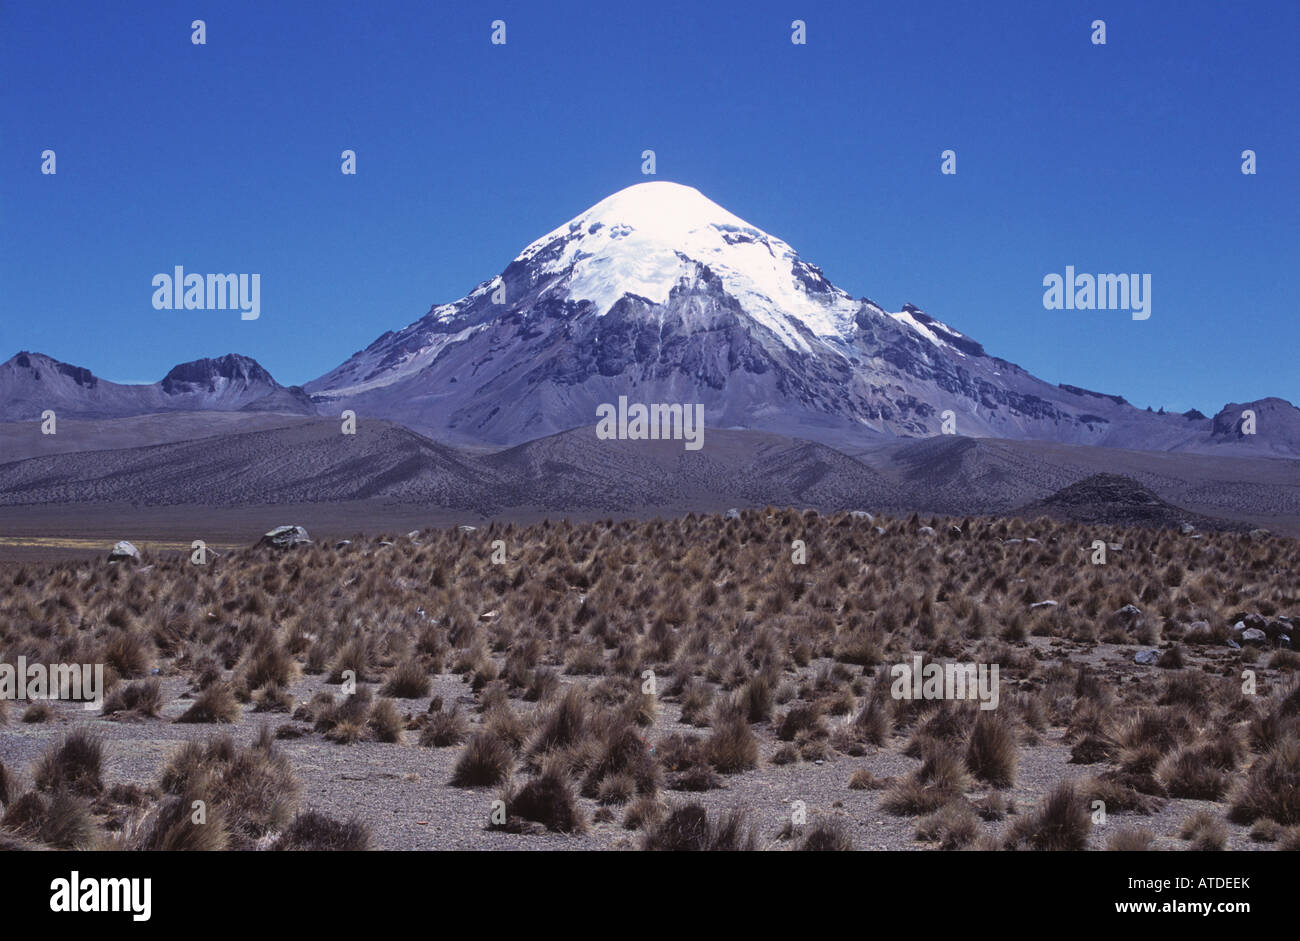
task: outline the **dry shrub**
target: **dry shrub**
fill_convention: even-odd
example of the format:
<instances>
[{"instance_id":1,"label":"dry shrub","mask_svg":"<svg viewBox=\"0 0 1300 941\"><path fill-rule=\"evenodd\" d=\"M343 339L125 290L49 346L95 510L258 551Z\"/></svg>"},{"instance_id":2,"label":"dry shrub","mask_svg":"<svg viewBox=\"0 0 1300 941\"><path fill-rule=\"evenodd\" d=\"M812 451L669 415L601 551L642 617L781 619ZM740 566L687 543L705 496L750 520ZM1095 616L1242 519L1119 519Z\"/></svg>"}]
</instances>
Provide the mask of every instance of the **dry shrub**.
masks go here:
<instances>
[{"instance_id":1,"label":"dry shrub","mask_svg":"<svg viewBox=\"0 0 1300 941\"><path fill-rule=\"evenodd\" d=\"M67 790L75 794L96 797L103 791L102 772L104 747L102 740L83 727L72 731L57 745L46 751L38 762L35 773L35 783L38 790L50 792Z\"/></svg>"},{"instance_id":2,"label":"dry shrub","mask_svg":"<svg viewBox=\"0 0 1300 941\"><path fill-rule=\"evenodd\" d=\"M960 850L971 844L979 834L979 820L971 806L965 800L954 800L923 818L918 822L915 839L929 842L939 842L942 850Z\"/></svg>"},{"instance_id":3,"label":"dry shrub","mask_svg":"<svg viewBox=\"0 0 1300 941\"><path fill-rule=\"evenodd\" d=\"M757 836L743 811L737 808L711 818L703 806L696 802L674 808L662 819L648 827L643 840L642 849L650 851L750 851L757 849Z\"/></svg>"},{"instance_id":4,"label":"dry shrub","mask_svg":"<svg viewBox=\"0 0 1300 941\"><path fill-rule=\"evenodd\" d=\"M633 800L629 805L625 814L623 824L624 828L630 830L650 828L666 817L669 811L668 805L657 797L645 796Z\"/></svg>"},{"instance_id":5,"label":"dry shrub","mask_svg":"<svg viewBox=\"0 0 1300 941\"><path fill-rule=\"evenodd\" d=\"M1232 802L1229 818L1238 823L1251 823L1265 816L1285 826L1300 825L1300 740L1281 741L1264 755L1257 758Z\"/></svg>"},{"instance_id":6,"label":"dry shrub","mask_svg":"<svg viewBox=\"0 0 1300 941\"><path fill-rule=\"evenodd\" d=\"M263 713L269 712L276 713L287 713L293 711L295 700L291 693L273 681L268 683L253 696L254 712Z\"/></svg>"},{"instance_id":7,"label":"dry shrub","mask_svg":"<svg viewBox=\"0 0 1300 941\"><path fill-rule=\"evenodd\" d=\"M371 836L369 827L357 818L341 821L316 811L308 811L297 815L289 826L270 848L276 851L341 851L358 852L370 849Z\"/></svg>"},{"instance_id":8,"label":"dry shrub","mask_svg":"<svg viewBox=\"0 0 1300 941\"><path fill-rule=\"evenodd\" d=\"M441 710L428 714L426 723L421 732L419 744L426 747L446 747L462 744L468 736L468 725L454 706L450 711Z\"/></svg>"},{"instance_id":9,"label":"dry shrub","mask_svg":"<svg viewBox=\"0 0 1300 941\"><path fill-rule=\"evenodd\" d=\"M849 780L848 787L855 790L880 790L889 786L890 780L877 778L869 769L861 768L854 771Z\"/></svg>"},{"instance_id":10,"label":"dry shrub","mask_svg":"<svg viewBox=\"0 0 1300 941\"><path fill-rule=\"evenodd\" d=\"M137 677L149 671L151 653L146 641L138 634L130 630L119 629L111 632L104 640L99 658L106 666L110 666L122 677Z\"/></svg>"},{"instance_id":11,"label":"dry shrub","mask_svg":"<svg viewBox=\"0 0 1300 941\"><path fill-rule=\"evenodd\" d=\"M301 788L286 756L276 749L268 727L264 725L252 746L240 748L227 736L217 736L204 743L189 740L171 757L158 783L166 793L181 798L186 808L196 800L203 800L208 819L206 824L192 824L190 832L169 825L157 831L156 840L202 841L209 848L218 848L219 836L204 833L203 828L225 828L229 834L230 849L250 848L273 832L283 830L290 822ZM188 819L182 806L173 819L163 818L162 824L175 824Z\"/></svg>"},{"instance_id":12,"label":"dry shrub","mask_svg":"<svg viewBox=\"0 0 1300 941\"><path fill-rule=\"evenodd\" d=\"M1059 784L1042 800L1031 814L1021 817L1013 824L1005 842L1007 849L1024 848L1053 851L1086 849L1091 827L1091 818L1072 781Z\"/></svg>"},{"instance_id":13,"label":"dry shrub","mask_svg":"<svg viewBox=\"0 0 1300 941\"><path fill-rule=\"evenodd\" d=\"M821 719L820 712L816 706L811 704L801 704L793 707L783 715L777 729L778 738L782 741L793 741L799 733L804 732L815 734L819 737L827 737L829 733Z\"/></svg>"},{"instance_id":14,"label":"dry shrub","mask_svg":"<svg viewBox=\"0 0 1300 941\"><path fill-rule=\"evenodd\" d=\"M1138 828L1124 828L1112 835L1107 844L1107 851L1132 852L1143 852L1151 849L1155 836L1150 830L1144 827Z\"/></svg>"},{"instance_id":15,"label":"dry shrub","mask_svg":"<svg viewBox=\"0 0 1300 941\"><path fill-rule=\"evenodd\" d=\"M1004 719L987 711L981 711L972 729L966 754L966 766L975 778L997 788L1006 788L1014 785L1017 760L1017 748L1014 733Z\"/></svg>"},{"instance_id":16,"label":"dry shrub","mask_svg":"<svg viewBox=\"0 0 1300 941\"><path fill-rule=\"evenodd\" d=\"M752 769L757 766L759 753L758 742L744 717L738 714L729 714L715 719L715 729L704 745L704 751L709 763L720 773L729 774Z\"/></svg>"},{"instance_id":17,"label":"dry shrub","mask_svg":"<svg viewBox=\"0 0 1300 941\"><path fill-rule=\"evenodd\" d=\"M620 772L607 775L602 778L597 789L596 800L603 805L622 805L628 803L636 794L637 787L635 779L629 774Z\"/></svg>"},{"instance_id":18,"label":"dry shrub","mask_svg":"<svg viewBox=\"0 0 1300 941\"><path fill-rule=\"evenodd\" d=\"M652 795L660 788L662 773L660 765L651 755L647 744L635 727L622 720L615 720L604 733L594 757L584 776L582 790L583 796L592 797L598 795L601 782L613 775L626 775L633 780L637 794Z\"/></svg>"},{"instance_id":19,"label":"dry shrub","mask_svg":"<svg viewBox=\"0 0 1300 941\"><path fill-rule=\"evenodd\" d=\"M846 852L853 851L854 845L848 827L842 818L835 817L828 819L820 819L810 826L797 847L798 851L839 851Z\"/></svg>"},{"instance_id":20,"label":"dry shrub","mask_svg":"<svg viewBox=\"0 0 1300 941\"><path fill-rule=\"evenodd\" d=\"M4 814L0 821L0 826L6 830L36 839L46 817L49 805L48 799L37 791L26 791L6 805Z\"/></svg>"},{"instance_id":21,"label":"dry shrub","mask_svg":"<svg viewBox=\"0 0 1300 941\"><path fill-rule=\"evenodd\" d=\"M281 644L273 640L267 640L252 651L242 675L243 683L251 690L258 689L270 683L274 683L282 687L290 685L297 675L297 666L292 657Z\"/></svg>"},{"instance_id":22,"label":"dry shrub","mask_svg":"<svg viewBox=\"0 0 1300 941\"><path fill-rule=\"evenodd\" d=\"M205 819L201 822L195 821L192 794L167 796L150 814L130 845L131 849L149 851L221 852L230 848L231 838L224 812L218 805L206 808Z\"/></svg>"},{"instance_id":23,"label":"dry shrub","mask_svg":"<svg viewBox=\"0 0 1300 941\"><path fill-rule=\"evenodd\" d=\"M774 697L771 679L765 674L760 672L746 682L737 695L737 702L749 722L766 722L770 717L774 703Z\"/></svg>"},{"instance_id":24,"label":"dry shrub","mask_svg":"<svg viewBox=\"0 0 1300 941\"><path fill-rule=\"evenodd\" d=\"M401 743L404 726L404 722L392 699L381 698L375 702L366 725L376 741L387 743Z\"/></svg>"},{"instance_id":25,"label":"dry shrub","mask_svg":"<svg viewBox=\"0 0 1300 941\"><path fill-rule=\"evenodd\" d=\"M135 716L148 717L157 717L162 705L162 691L160 681L154 677L117 687L105 700L103 708L104 714L129 713Z\"/></svg>"},{"instance_id":26,"label":"dry shrub","mask_svg":"<svg viewBox=\"0 0 1300 941\"><path fill-rule=\"evenodd\" d=\"M473 736L460 755L454 768L451 784L458 787L478 787L500 784L508 778L514 762L512 751L500 738L488 731L480 731Z\"/></svg>"},{"instance_id":27,"label":"dry shrub","mask_svg":"<svg viewBox=\"0 0 1300 941\"><path fill-rule=\"evenodd\" d=\"M1200 811L1185 820L1180 830L1179 837L1190 842L1189 849L1204 851L1219 851L1226 848L1228 837L1228 829L1223 821L1206 811Z\"/></svg>"},{"instance_id":28,"label":"dry shrub","mask_svg":"<svg viewBox=\"0 0 1300 941\"><path fill-rule=\"evenodd\" d=\"M22 721L26 724L34 724L43 723L52 719L56 713L53 708L46 700L40 700L28 706L24 711Z\"/></svg>"},{"instance_id":29,"label":"dry shrub","mask_svg":"<svg viewBox=\"0 0 1300 941\"><path fill-rule=\"evenodd\" d=\"M234 723L240 714L240 707L229 685L222 683L216 683L202 691L187 710L174 721L181 723Z\"/></svg>"},{"instance_id":30,"label":"dry shrub","mask_svg":"<svg viewBox=\"0 0 1300 941\"><path fill-rule=\"evenodd\" d=\"M962 796L968 781L961 761L950 747L935 743L924 760L920 769L892 785L886 793L881 805L886 812L901 816L909 816L929 813Z\"/></svg>"},{"instance_id":31,"label":"dry shrub","mask_svg":"<svg viewBox=\"0 0 1300 941\"><path fill-rule=\"evenodd\" d=\"M579 806L576 793L571 782L558 763L547 763L538 775L530 779L518 790L503 796L508 815L541 824L551 831L570 834L585 832L588 827L586 819Z\"/></svg>"},{"instance_id":32,"label":"dry shrub","mask_svg":"<svg viewBox=\"0 0 1300 941\"><path fill-rule=\"evenodd\" d=\"M1164 758L1157 767L1155 775L1170 797L1216 801L1221 799L1229 787L1230 780L1228 774L1214 765L1200 748L1180 748Z\"/></svg>"},{"instance_id":33,"label":"dry shrub","mask_svg":"<svg viewBox=\"0 0 1300 941\"><path fill-rule=\"evenodd\" d=\"M584 690L576 684L568 688L558 702L543 719L529 750L530 754L537 755L576 744L583 740L588 732L587 702Z\"/></svg>"},{"instance_id":34,"label":"dry shrub","mask_svg":"<svg viewBox=\"0 0 1300 941\"><path fill-rule=\"evenodd\" d=\"M429 695L432 684L430 676L416 659L406 659L391 672L382 691L384 695L397 698L415 699Z\"/></svg>"}]
</instances>

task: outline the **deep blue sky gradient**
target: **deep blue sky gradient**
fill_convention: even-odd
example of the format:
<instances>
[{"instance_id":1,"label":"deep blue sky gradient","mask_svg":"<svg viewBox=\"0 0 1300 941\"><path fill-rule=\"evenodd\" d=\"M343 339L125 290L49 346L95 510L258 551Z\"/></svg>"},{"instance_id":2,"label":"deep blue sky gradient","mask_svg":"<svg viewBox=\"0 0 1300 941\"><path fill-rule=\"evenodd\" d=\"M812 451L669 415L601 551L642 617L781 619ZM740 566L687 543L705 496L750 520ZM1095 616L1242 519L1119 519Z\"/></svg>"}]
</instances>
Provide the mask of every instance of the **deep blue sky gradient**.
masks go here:
<instances>
[{"instance_id":1,"label":"deep blue sky gradient","mask_svg":"<svg viewBox=\"0 0 1300 941\"><path fill-rule=\"evenodd\" d=\"M45 352L117 381L155 381L177 362L234 351L257 357L282 383L302 383L499 272L527 243L618 189L641 181L640 151L657 150L659 179L689 183L732 212L787 241L839 286L896 310L910 301L1045 379L1122 394L1138 404L1214 412L1226 402L1277 394L1299 402L1297 292L1300 264L1300 2L1041 2L561 2L232 2L68 3L46 0L0 0L0 360L23 348ZM1152 319L1134 323L1126 312L1044 311L1041 278L1072 263L1079 271L1152 273ZM190 271L261 273L262 319L244 323L235 312L153 310L151 277L180 263ZM1091 46L1089 22L1107 19L1109 44ZM358 176L338 172L342 149L358 151ZM938 173L943 149L958 151L958 176ZM191 46L189 22L207 20L208 45ZM793 18L808 21L808 46L789 43ZM1258 151L1259 175L1240 174L1242 149ZM489 44L491 20L507 20L507 46ZM57 176L39 174L42 149L57 150Z\"/></svg>"}]
</instances>

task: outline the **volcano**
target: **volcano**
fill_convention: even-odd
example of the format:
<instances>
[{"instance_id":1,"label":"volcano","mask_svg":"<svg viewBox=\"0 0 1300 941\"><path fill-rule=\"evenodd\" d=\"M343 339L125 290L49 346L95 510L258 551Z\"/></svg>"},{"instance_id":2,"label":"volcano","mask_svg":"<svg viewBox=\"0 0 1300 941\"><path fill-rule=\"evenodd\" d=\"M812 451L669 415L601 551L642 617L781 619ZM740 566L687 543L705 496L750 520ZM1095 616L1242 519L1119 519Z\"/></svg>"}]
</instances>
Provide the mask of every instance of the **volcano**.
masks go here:
<instances>
[{"instance_id":1,"label":"volcano","mask_svg":"<svg viewBox=\"0 0 1300 941\"><path fill-rule=\"evenodd\" d=\"M1162 414L1136 408L1119 396L1048 383L985 351L981 344L912 304L892 313L866 297L851 297L786 243L712 202L694 188L670 182L646 182L616 193L528 245L502 272L453 303L436 305L420 320L375 342L305 388L323 413L345 409L395 421L448 443L507 446L595 423L599 406L617 401L702 403L709 427L759 430L820 441L853 452L898 436L962 435L1163 450L1263 450L1257 441L1215 436L1213 421L1197 413ZM1296 426L1300 411L1283 402Z\"/></svg>"}]
</instances>

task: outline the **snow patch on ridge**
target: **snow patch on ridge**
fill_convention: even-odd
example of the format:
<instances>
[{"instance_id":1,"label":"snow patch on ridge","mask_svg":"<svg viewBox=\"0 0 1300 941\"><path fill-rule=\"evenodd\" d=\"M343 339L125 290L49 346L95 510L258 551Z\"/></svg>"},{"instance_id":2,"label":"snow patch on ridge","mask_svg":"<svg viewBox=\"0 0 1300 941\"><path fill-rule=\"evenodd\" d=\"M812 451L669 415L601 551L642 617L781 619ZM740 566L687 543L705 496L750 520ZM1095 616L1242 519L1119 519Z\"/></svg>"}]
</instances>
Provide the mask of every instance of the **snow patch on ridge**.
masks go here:
<instances>
[{"instance_id":1,"label":"snow patch on ridge","mask_svg":"<svg viewBox=\"0 0 1300 941\"><path fill-rule=\"evenodd\" d=\"M905 311L888 314L891 318L907 326L935 345L955 353L964 358L966 354L941 338L936 332L934 327L960 339L963 335L944 324L937 321L929 324L923 323L913 316L911 312Z\"/></svg>"}]
</instances>

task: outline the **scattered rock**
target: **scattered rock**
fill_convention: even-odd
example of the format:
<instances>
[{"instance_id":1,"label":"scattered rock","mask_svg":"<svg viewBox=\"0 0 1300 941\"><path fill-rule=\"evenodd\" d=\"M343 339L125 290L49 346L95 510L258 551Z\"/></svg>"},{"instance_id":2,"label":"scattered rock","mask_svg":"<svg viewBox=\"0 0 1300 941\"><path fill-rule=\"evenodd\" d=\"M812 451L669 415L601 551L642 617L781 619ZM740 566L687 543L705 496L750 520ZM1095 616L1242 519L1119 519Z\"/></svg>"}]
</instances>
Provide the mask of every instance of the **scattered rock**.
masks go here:
<instances>
[{"instance_id":1,"label":"scattered rock","mask_svg":"<svg viewBox=\"0 0 1300 941\"><path fill-rule=\"evenodd\" d=\"M1241 619L1247 629L1257 629L1262 631L1266 631L1268 626L1266 618L1260 614L1256 613L1252 613L1245 616Z\"/></svg>"},{"instance_id":2,"label":"scattered rock","mask_svg":"<svg viewBox=\"0 0 1300 941\"><path fill-rule=\"evenodd\" d=\"M351 541L346 539L335 543L334 548L337 549L341 549L351 545Z\"/></svg>"},{"instance_id":3,"label":"scattered rock","mask_svg":"<svg viewBox=\"0 0 1300 941\"><path fill-rule=\"evenodd\" d=\"M918 529L918 533L926 535L934 535L935 531L932 527L928 526L923 526Z\"/></svg>"},{"instance_id":4,"label":"scattered rock","mask_svg":"<svg viewBox=\"0 0 1300 941\"><path fill-rule=\"evenodd\" d=\"M1141 609L1129 602L1116 612L1116 617L1120 617L1131 620L1141 615Z\"/></svg>"},{"instance_id":5,"label":"scattered rock","mask_svg":"<svg viewBox=\"0 0 1300 941\"><path fill-rule=\"evenodd\" d=\"M1153 649L1144 649L1137 652L1134 657L1134 663L1142 665L1153 665L1157 662L1159 655L1157 651Z\"/></svg>"},{"instance_id":6,"label":"scattered rock","mask_svg":"<svg viewBox=\"0 0 1300 941\"><path fill-rule=\"evenodd\" d=\"M1050 607L1057 606L1059 603L1055 600L1044 600L1030 604L1030 609L1035 609L1045 607Z\"/></svg>"},{"instance_id":7,"label":"scattered rock","mask_svg":"<svg viewBox=\"0 0 1300 941\"><path fill-rule=\"evenodd\" d=\"M1241 645L1236 641L1231 638L1227 640L1227 646L1231 649L1237 650L1241 649Z\"/></svg>"},{"instance_id":8,"label":"scattered rock","mask_svg":"<svg viewBox=\"0 0 1300 941\"><path fill-rule=\"evenodd\" d=\"M477 527L470 525L461 525L457 528L460 532L467 533L476 531Z\"/></svg>"},{"instance_id":9,"label":"scattered rock","mask_svg":"<svg viewBox=\"0 0 1300 941\"><path fill-rule=\"evenodd\" d=\"M112 563L126 561L139 561L140 557L139 550L131 543L127 541L118 541L111 549L108 556L108 561Z\"/></svg>"},{"instance_id":10,"label":"scattered rock","mask_svg":"<svg viewBox=\"0 0 1300 941\"><path fill-rule=\"evenodd\" d=\"M739 519L740 515L740 511L736 508L730 508L724 514L724 520L728 520Z\"/></svg>"},{"instance_id":11,"label":"scattered rock","mask_svg":"<svg viewBox=\"0 0 1300 941\"><path fill-rule=\"evenodd\" d=\"M1240 637L1243 644L1264 645L1267 639L1265 632L1256 628L1248 628L1241 633Z\"/></svg>"},{"instance_id":12,"label":"scattered rock","mask_svg":"<svg viewBox=\"0 0 1300 941\"><path fill-rule=\"evenodd\" d=\"M281 525L264 534L258 545L273 547L279 549L286 549L312 543L305 528L297 525Z\"/></svg>"},{"instance_id":13,"label":"scattered rock","mask_svg":"<svg viewBox=\"0 0 1300 941\"><path fill-rule=\"evenodd\" d=\"M874 522L874 516L869 512L862 510L853 510L850 514L851 518L864 519L869 523Z\"/></svg>"},{"instance_id":14,"label":"scattered rock","mask_svg":"<svg viewBox=\"0 0 1300 941\"><path fill-rule=\"evenodd\" d=\"M1184 535L1189 535L1195 532L1196 528L1190 523L1186 522L1182 522L1179 527L1180 533Z\"/></svg>"},{"instance_id":15,"label":"scattered rock","mask_svg":"<svg viewBox=\"0 0 1300 941\"><path fill-rule=\"evenodd\" d=\"M1261 528L1258 528L1250 530L1249 534L1252 538L1259 539L1266 538L1271 535L1269 530Z\"/></svg>"}]
</instances>

